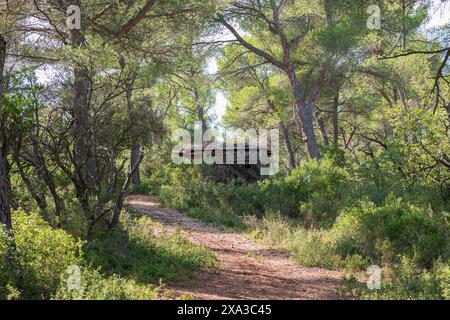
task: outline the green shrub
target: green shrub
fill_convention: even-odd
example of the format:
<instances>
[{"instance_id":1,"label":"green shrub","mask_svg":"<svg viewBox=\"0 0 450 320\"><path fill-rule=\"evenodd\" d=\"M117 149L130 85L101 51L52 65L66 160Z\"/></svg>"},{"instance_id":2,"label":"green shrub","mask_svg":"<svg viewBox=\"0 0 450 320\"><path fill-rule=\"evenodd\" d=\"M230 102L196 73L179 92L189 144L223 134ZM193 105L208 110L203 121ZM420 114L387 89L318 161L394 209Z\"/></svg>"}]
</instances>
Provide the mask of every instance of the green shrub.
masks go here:
<instances>
[{"instance_id":1,"label":"green shrub","mask_svg":"<svg viewBox=\"0 0 450 320\"><path fill-rule=\"evenodd\" d=\"M238 217L236 211L241 212L237 207L244 202L240 202L231 200L234 194L236 197L239 193L230 192L232 186L216 185L207 181L200 181L190 186L162 186L160 195L163 205L167 207L175 208L194 218L219 226L223 226L240 229L243 226L242 219Z\"/></svg>"},{"instance_id":2,"label":"green shrub","mask_svg":"<svg viewBox=\"0 0 450 320\"><path fill-rule=\"evenodd\" d=\"M289 242L290 242L292 233L291 226L286 219L282 218L278 213L268 213L263 219L259 220L253 216L245 216L245 222L250 231L249 235L256 240L272 247L278 250L285 251L288 249Z\"/></svg>"},{"instance_id":3,"label":"green shrub","mask_svg":"<svg viewBox=\"0 0 450 320\"><path fill-rule=\"evenodd\" d=\"M334 261L338 261L337 266L338 267L342 269L345 273L350 274L357 274L363 271L367 270L367 269L370 264L366 258L360 255L356 254L347 256L343 259L339 256L338 256L336 251L333 247L334 256L336 260Z\"/></svg>"},{"instance_id":4,"label":"green shrub","mask_svg":"<svg viewBox=\"0 0 450 320\"><path fill-rule=\"evenodd\" d=\"M187 206L187 202L185 193L183 188L181 187L166 186L162 186L161 189L160 197L162 205L166 207L175 208L181 210L188 208Z\"/></svg>"},{"instance_id":5,"label":"green shrub","mask_svg":"<svg viewBox=\"0 0 450 320\"><path fill-rule=\"evenodd\" d=\"M330 160L324 160L322 161L311 161L304 164L300 167L292 172L286 179L286 183L289 187L287 189L296 194L298 201L297 207L299 210L300 217L308 227L331 227L335 220L340 209L346 205L346 200L352 197L353 191L351 187L349 175L345 169L337 166Z\"/></svg>"},{"instance_id":6,"label":"green shrub","mask_svg":"<svg viewBox=\"0 0 450 320\"><path fill-rule=\"evenodd\" d=\"M265 193L260 187L259 183L248 184L240 180L235 180L227 184L218 184L211 188L214 192L214 197L215 203L210 200L210 205L216 205L236 215L242 216L251 214L255 214L259 215L264 212L266 200L264 197Z\"/></svg>"},{"instance_id":7,"label":"green shrub","mask_svg":"<svg viewBox=\"0 0 450 320\"><path fill-rule=\"evenodd\" d=\"M420 266L431 267L434 260L440 257L448 257L449 226L446 220L429 210L423 210L397 199L381 207L376 207L371 203L363 203L344 212L338 219L332 231L335 238L335 244L338 252L343 256L358 254L370 258L374 262L378 263L382 262L387 263L396 261L389 261L401 255L409 256Z\"/></svg>"},{"instance_id":8,"label":"green shrub","mask_svg":"<svg viewBox=\"0 0 450 320\"><path fill-rule=\"evenodd\" d=\"M0 300L8 299L12 292L16 292L18 297L20 297L20 292L17 292L16 288L12 285L13 283L13 276L9 267L7 258L9 238L7 235L5 228L0 225Z\"/></svg>"},{"instance_id":9,"label":"green shrub","mask_svg":"<svg viewBox=\"0 0 450 320\"><path fill-rule=\"evenodd\" d=\"M364 282L352 281L348 281L346 286L345 291L353 294L364 299L403 300L417 299L436 300L441 299L446 300L450 300L450 265L439 260L434 263L432 268L428 270L417 268L415 262L403 256L400 263L393 266L388 276L383 276L381 280L381 288L374 290L368 290Z\"/></svg>"},{"instance_id":10,"label":"green shrub","mask_svg":"<svg viewBox=\"0 0 450 320\"><path fill-rule=\"evenodd\" d=\"M86 260L94 266L101 268L102 272L110 276L117 274L123 277L131 277L141 283L153 283L161 278L164 282L176 280L181 275L188 275L192 276L195 271L206 265L214 265L215 259L212 253L206 248L202 246L194 245L183 236L179 230L169 234L161 226L156 224L149 218L145 216L123 212L120 227L114 230L102 231L97 232L92 240L86 244L85 252ZM158 236L152 232L156 229L161 230Z\"/></svg>"},{"instance_id":11,"label":"green shrub","mask_svg":"<svg viewBox=\"0 0 450 320\"><path fill-rule=\"evenodd\" d=\"M362 257L358 261L357 257L350 257L346 260L342 259L336 252L330 236L330 231L313 229L306 230L301 226L295 226L285 218L283 218L278 214L270 213L262 219L258 219L254 216L246 216L245 221L248 231L248 235L257 241L280 251L289 253L292 259L297 263L304 266L332 268L333 269L344 266L348 263L350 267L356 269L361 269L361 265L365 264L362 268L367 268L367 263L365 260L361 263Z\"/></svg>"},{"instance_id":12,"label":"green shrub","mask_svg":"<svg viewBox=\"0 0 450 320\"><path fill-rule=\"evenodd\" d=\"M242 229L244 225L241 218L223 209L219 208L206 207L202 206L203 207L195 207L187 209L186 213L189 216L214 225L220 227L222 226L235 229Z\"/></svg>"},{"instance_id":13,"label":"green shrub","mask_svg":"<svg viewBox=\"0 0 450 320\"><path fill-rule=\"evenodd\" d=\"M315 161L304 163L300 168L293 170L288 177L272 177L260 182L248 184L238 180L226 184L216 183L201 179L197 176L189 176L193 179L177 179L173 185L161 187L161 195L164 205L177 208L182 211L188 211L198 207L195 212L200 211L222 209L235 216L255 215L261 218L267 211L278 212L283 216L301 219L306 226L332 227L339 210L347 204L347 199L351 198L350 178L345 169L335 166L331 160L324 160L319 162ZM203 214L197 214L197 216L210 218L210 216Z\"/></svg>"},{"instance_id":14,"label":"green shrub","mask_svg":"<svg viewBox=\"0 0 450 320\"><path fill-rule=\"evenodd\" d=\"M206 265L215 265L215 258L207 248L191 244L178 230L170 234L164 231L158 236L152 234L152 228L162 228L147 217L124 214L120 226L117 230L98 232L95 237L84 245L82 250L81 242L76 240L64 230L51 228L37 213L28 213L20 210L13 213L15 239L17 247L16 254L23 281L20 290L13 285L11 271L6 263L7 243L5 230L0 227L0 299L47 299L51 298L60 299L158 299L164 294L155 283L177 279L181 275L191 275L200 268ZM68 272L74 266L81 267L81 288L72 290L67 286Z\"/></svg>"},{"instance_id":15,"label":"green shrub","mask_svg":"<svg viewBox=\"0 0 450 320\"><path fill-rule=\"evenodd\" d=\"M379 293L378 297L392 299L450 299L449 293L450 285L450 266L439 261L435 262L430 270L424 270L417 267L414 261L407 258L403 258L400 264L393 266L393 271L390 276L390 279L386 279L382 285L382 289Z\"/></svg>"},{"instance_id":16,"label":"green shrub","mask_svg":"<svg viewBox=\"0 0 450 320\"><path fill-rule=\"evenodd\" d=\"M78 200L71 193L65 193L63 199L65 207L65 211L63 217L63 221L62 228L74 237L77 238L86 239L89 227L89 221L88 217L82 208Z\"/></svg>"},{"instance_id":17,"label":"green shrub","mask_svg":"<svg viewBox=\"0 0 450 320\"><path fill-rule=\"evenodd\" d=\"M149 177L145 177L141 179L141 183L142 184L138 185L131 184L129 188L130 192L147 194L152 195L158 196L159 195L161 190L161 186L163 185L164 181L161 177L155 176L151 176Z\"/></svg>"},{"instance_id":18,"label":"green shrub","mask_svg":"<svg viewBox=\"0 0 450 320\"><path fill-rule=\"evenodd\" d=\"M305 266L317 267L336 268L340 260L334 253L327 236L327 232L322 230L306 230L299 227L293 234L293 238L289 245L289 251L292 253L294 261Z\"/></svg>"},{"instance_id":19,"label":"green shrub","mask_svg":"<svg viewBox=\"0 0 450 320\"><path fill-rule=\"evenodd\" d=\"M410 203L418 207L425 208L431 207L436 212L450 210L450 201L446 200L443 191L444 183L449 175L448 171L443 171L441 176L435 180L430 178L429 172L419 170L414 173L408 174L403 166L405 161L409 162L410 160L406 155L402 155L397 148L391 147L381 152L374 157L369 159L361 164L354 164L351 169L360 182L355 186L360 194L359 199L363 198L367 198L377 206L381 206L390 198L394 197L401 198Z\"/></svg>"},{"instance_id":20,"label":"green shrub","mask_svg":"<svg viewBox=\"0 0 450 320\"><path fill-rule=\"evenodd\" d=\"M69 266L82 264L82 258L81 243L75 239L65 231L51 228L37 213L27 213L23 210L13 211L13 225L15 233L15 240L17 248L17 259L19 264L24 286L21 293L21 297L26 298L34 298L47 299L57 288L60 281L60 275L67 270ZM2 236L0 248L0 255L3 262L6 254L5 239L6 237ZM4 293L7 284L3 282L0 285ZM4 269L6 265L2 262Z\"/></svg>"},{"instance_id":21,"label":"green shrub","mask_svg":"<svg viewBox=\"0 0 450 320\"><path fill-rule=\"evenodd\" d=\"M61 284L57 291L52 298L56 300L155 300L161 298L161 293L159 288L155 286L138 284L135 280L126 279L115 275L108 277L104 277L98 270L87 268L81 269L80 287L70 288L66 285L67 278L63 276L61 280Z\"/></svg>"},{"instance_id":22,"label":"green shrub","mask_svg":"<svg viewBox=\"0 0 450 320\"><path fill-rule=\"evenodd\" d=\"M257 183L247 184L237 181L225 185L217 184L212 186L208 185L207 189L212 191L206 193L210 202L215 200L218 206L224 208L237 215L256 215L261 218L266 212L279 212L281 216L299 219L308 227L316 226L329 227L333 224L340 208L346 204L346 199L350 198L349 191L349 176L345 169L336 166L329 160L307 162L291 172L290 176L284 177L280 176L272 177Z\"/></svg>"},{"instance_id":23,"label":"green shrub","mask_svg":"<svg viewBox=\"0 0 450 320\"><path fill-rule=\"evenodd\" d=\"M395 271L385 282L386 288L380 296L384 298L405 297L448 297L448 265L438 263L439 259L445 261L450 257L449 234L448 204L440 196L438 184L419 177L406 178L399 168L395 153L384 151L362 165L342 167L345 162L340 158L306 162L286 176L271 177L257 183L247 184L242 181L235 181L225 185L199 179L164 187L162 196L166 205L174 207L204 221L230 225L225 217L244 216L249 235L258 241L284 252L288 252L293 260L301 265L334 268L353 274L359 274L371 264L378 264ZM392 288L396 285L402 288L404 296ZM414 265L409 266L401 261L402 257ZM376 292L371 292L371 297L375 297Z\"/></svg>"}]
</instances>

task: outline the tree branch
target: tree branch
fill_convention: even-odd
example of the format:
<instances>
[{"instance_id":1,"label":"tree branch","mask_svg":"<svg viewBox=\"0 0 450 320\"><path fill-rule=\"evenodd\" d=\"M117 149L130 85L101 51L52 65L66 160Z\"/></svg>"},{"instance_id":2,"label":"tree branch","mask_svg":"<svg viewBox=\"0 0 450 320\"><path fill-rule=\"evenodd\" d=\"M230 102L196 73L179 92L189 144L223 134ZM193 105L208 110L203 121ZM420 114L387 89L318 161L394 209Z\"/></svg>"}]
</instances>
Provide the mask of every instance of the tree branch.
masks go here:
<instances>
[{"instance_id":1,"label":"tree branch","mask_svg":"<svg viewBox=\"0 0 450 320\"><path fill-rule=\"evenodd\" d=\"M438 50L426 51L411 51L402 53L397 55L384 57L380 57L379 60L385 60L392 59L400 57L403 57L416 54L436 54L444 52L450 50L450 47L449 47L442 49Z\"/></svg>"},{"instance_id":2,"label":"tree branch","mask_svg":"<svg viewBox=\"0 0 450 320\"><path fill-rule=\"evenodd\" d=\"M268 61L268 62L281 69L284 69L284 64L268 53L252 45L243 39L233 26L231 26L223 17L219 19L219 22L223 24L235 37L239 42L239 43L252 52Z\"/></svg>"},{"instance_id":3,"label":"tree branch","mask_svg":"<svg viewBox=\"0 0 450 320\"><path fill-rule=\"evenodd\" d=\"M116 34L115 38L119 40L124 37L141 21L152 8L156 5L158 0L148 0L144 6L139 10L137 14L124 25L116 32Z\"/></svg>"}]
</instances>

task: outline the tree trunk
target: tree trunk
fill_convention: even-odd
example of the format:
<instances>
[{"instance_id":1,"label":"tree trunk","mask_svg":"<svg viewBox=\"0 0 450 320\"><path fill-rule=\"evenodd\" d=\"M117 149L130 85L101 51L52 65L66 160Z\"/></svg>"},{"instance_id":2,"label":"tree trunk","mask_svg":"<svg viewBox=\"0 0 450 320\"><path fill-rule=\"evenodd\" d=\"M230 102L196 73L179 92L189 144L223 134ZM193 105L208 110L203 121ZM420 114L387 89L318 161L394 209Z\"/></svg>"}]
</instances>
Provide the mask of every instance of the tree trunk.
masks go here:
<instances>
[{"instance_id":1,"label":"tree trunk","mask_svg":"<svg viewBox=\"0 0 450 320\"><path fill-rule=\"evenodd\" d=\"M132 184L138 186L141 184L139 159L140 155L140 146L138 141L135 141L138 139L134 139L132 146L131 155L131 167L137 166L137 168L133 173L131 179Z\"/></svg>"},{"instance_id":2,"label":"tree trunk","mask_svg":"<svg viewBox=\"0 0 450 320\"><path fill-rule=\"evenodd\" d=\"M74 68L74 99L72 108L73 126L72 131L74 148L73 146L75 172L76 178L82 190L83 196L82 203L85 203L90 193L97 193L99 189L99 185L96 162L95 151L95 141L92 126L92 121L89 108L90 82L88 74L88 69L81 63L77 62ZM77 48L86 46L86 41L80 30L70 30L71 42L72 47Z\"/></svg>"},{"instance_id":3,"label":"tree trunk","mask_svg":"<svg viewBox=\"0 0 450 320\"><path fill-rule=\"evenodd\" d=\"M43 181L49 190L52 197L55 208L55 215L60 218L64 207L63 203L56 191L56 187L52 176L47 167L45 159L39 147L40 127L39 109L36 107L34 111L34 118L36 124L34 128L32 128L31 133L32 154L33 158L32 163L36 170L38 175ZM41 209L44 208L45 200L45 195L43 190L44 197L40 205ZM19 155L18 152L15 156L17 165L19 168ZM22 176L25 175L24 170L20 170L23 172Z\"/></svg>"},{"instance_id":4,"label":"tree trunk","mask_svg":"<svg viewBox=\"0 0 450 320\"><path fill-rule=\"evenodd\" d=\"M202 124L202 129L203 134L207 129L204 114L204 109L200 102L199 94L197 88L194 88L193 90L194 102L196 107L198 119Z\"/></svg>"},{"instance_id":5,"label":"tree trunk","mask_svg":"<svg viewBox=\"0 0 450 320\"><path fill-rule=\"evenodd\" d=\"M244 47L263 58L267 61L283 71L287 74L295 99L295 114L298 114L303 132L304 140L309 159L320 159L320 154L314 131L314 117L313 117L315 102L323 82L323 77L321 76L316 86L313 90L308 103L305 102L295 71L294 67L290 58L290 50L292 46L292 42L288 41L280 22L279 17L279 8L275 3L275 1L271 1L275 27L277 28L281 39L281 45L283 49L283 62L281 62L268 53L254 46L243 39L236 30L229 23L222 19L220 21L236 38ZM300 41L302 36L293 41Z\"/></svg>"},{"instance_id":6,"label":"tree trunk","mask_svg":"<svg viewBox=\"0 0 450 320\"><path fill-rule=\"evenodd\" d=\"M316 121L318 125L322 138L323 142L325 146L329 146L329 140L327 132L326 133L326 128L324 119L322 118L318 112L317 112L315 116Z\"/></svg>"},{"instance_id":7,"label":"tree trunk","mask_svg":"<svg viewBox=\"0 0 450 320\"><path fill-rule=\"evenodd\" d=\"M126 92L128 111L129 119L131 123L131 155L130 164L131 168L138 167L133 172L131 179L131 183L137 186L141 185L140 170L140 163L139 159L140 155L140 145L138 137L135 133L133 121L134 115L133 116L134 108L132 98L132 90L133 83L126 83Z\"/></svg>"},{"instance_id":8,"label":"tree trunk","mask_svg":"<svg viewBox=\"0 0 450 320\"><path fill-rule=\"evenodd\" d=\"M9 143L5 127L6 125L3 112L3 100L5 87L4 68L6 60L6 41L0 33L0 223L5 227L7 236L7 251L6 260L9 268L12 272L16 286L21 289L23 284L20 270L20 266L16 257L16 247L12 224L11 210L10 205L10 195L11 191L10 182L10 170L7 158L9 148L8 143Z\"/></svg>"},{"instance_id":9,"label":"tree trunk","mask_svg":"<svg viewBox=\"0 0 450 320\"><path fill-rule=\"evenodd\" d=\"M294 94L296 105L295 111L296 111L299 117L301 122L301 126L303 131L304 141L309 159L320 159L320 154L316 138L314 131L313 104L305 104L303 95L300 88L293 66L289 59L290 58L285 57L285 67L285 71L289 79L290 84ZM289 54L285 52L285 56Z\"/></svg>"},{"instance_id":10,"label":"tree trunk","mask_svg":"<svg viewBox=\"0 0 450 320\"><path fill-rule=\"evenodd\" d=\"M15 284L18 288L23 288L23 280L19 262L16 255L17 252L15 239L13 230L11 213L10 202L10 178L9 167L6 155L5 141L2 141L4 135L0 139L2 142L2 147L0 153L0 223L5 227L7 240L7 246L6 263L13 276ZM1 117L2 97L0 94L0 122L2 121ZM0 56L1 54L2 39L0 34ZM0 72L3 72L2 68L0 66ZM0 85L2 85L2 79L0 79ZM3 135L2 131L0 135Z\"/></svg>"},{"instance_id":11,"label":"tree trunk","mask_svg":"<svg viewBox=\"0 0 450 320\"><path fill-rule=\"evenodd\" d=\"M138 186L141 184L140 171L140 163L139 159L140 155L140 146L139 139L134 129L134 106L132 98L133 94L133 87L135 79L129 80L131 81L126 81L125 86L126 99L127 103L128 115L130 123L131 149L130 160L130 165L133 169L136 165L136 170L133 171L131 178L131 183L136 186ZM122 69L124 69L126 65L126 62L123 56L120 56L120 64Z\"/></svg>"},{"instance_id":12,"label":"tree trunk","mask_svg":"<svg viewBox=\"0 0 450 320\"><path fill-rule=\"evenodd\" d=\"M124 183L116 201L116 202L115 206L113 210L113 214L110 222L109 225L110 228L113 228L117 226L119 222L120 218L120 214L123 207L125 197L126 197L131 179L134 173L139 167L139 166L143 159L144 155L144 154L143 150L140 150L139 157L137 163L133 166L131 167L129 172L128 173Z\"/></svg>"},{"instance_id":13,"label":"tree trunk","mask_svg":"<svg viewBox=\"0 0 450 320\"><path fill-rule=\"evenodd\" d=\"M43 188L36 189L33 185L30 178L25 171L19 158L17 152L15 152L14 157L14 161L16 165L17 170L23 181L28 191L33 198L36 202L40 210L43 217L47 222L51 223L51 222L46 214L47 203L46 200L44 190Z\"/></svg>"},{"instance_id":14,"label":"tree trunk","mask_svg":"<svg viewBox=\"0 0 450 320\"><path fill-rule=\"evenodd\" d=\"M7 147L8 139L5 131L6 127L3 111L3 96L5 87L4 74L4 67L6 59L6 42L0 33L0 222L5 226L7 231L12 229L10 202L10 185L9 168L7 160L8 145Z\"/></svg>"},{"instance_id":15,"label":"tree trunk","mask_svg":"<svg viewBox=\"0 0 450 320\"><path fill-rule=\"evenodd\" d=\"M338 146L339 142L339 114L338 110L339 104L339 91L338 89L335 96L333 101L332 112L333 135L333 141L334 145Z\"/></svg>"},{"instance_id":16,"label":"tree trunk","mask_svg":"<svg viewBox=\"0 0 450 320\"><path fill-rule=\"evenodd\" d=\"M284 122L280 121L280 126L283 132L283 136L285 144L286 151L288 158L289 169L294 169L297 167L295 158L295 154L293 150L292 145L289 138L289 130L284 123Z\"/></svg>"},{"instance_id":17,"label":"tree trunk","mask_svg":"<svg viewBox=\"0 0 450 320\"><path fill-rule=\"evenodd\" d=\"M0 222L5 226L7 231L12 229L11 213L10 206L10 185L9 170L5 152L3 149L0 153Z\"/></svg>"},{"instance_id":18,"label":"tree trunk","mask_svg":"<svg viewBox=\"0 0 450 320\"><path fill-rule=\"evenodd\" d=\"M37 172L49 190L52 197L55 208L55 213L57 217L61 217L62 213L64 209L64 204L56 191L56 187L51 174L48 169L43 156L40 150L38 145L37 138L33 135L32 139L34 160Z\"/></svg>"}]
</instances>

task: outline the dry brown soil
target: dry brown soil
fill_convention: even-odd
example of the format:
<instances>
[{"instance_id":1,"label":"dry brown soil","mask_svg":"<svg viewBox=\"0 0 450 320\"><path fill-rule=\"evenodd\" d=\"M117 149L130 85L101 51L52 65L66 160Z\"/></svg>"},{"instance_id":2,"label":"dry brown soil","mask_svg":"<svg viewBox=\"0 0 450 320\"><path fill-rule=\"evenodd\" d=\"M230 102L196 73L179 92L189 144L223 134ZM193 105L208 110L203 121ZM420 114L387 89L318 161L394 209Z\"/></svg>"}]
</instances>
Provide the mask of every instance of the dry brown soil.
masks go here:
<instances>
[{"instance_id":1,"label":"dry brown soil","mask_svg":"<svg viewBox=\"0 0 450 320\"><path fill-rule=\"evenodd\" d=\"M140 195L129 195L127 205L137 211L147 215L165 227L170 232L179 227L193 243L206 246L214 253L219 262L220 268L205 268L199 271L194 279L180 281L167 286L178 295L186 294L196 299L340 299L337 291L343 278L339 272L318 268L303 267L291 262L287 256L255 243L245 238L239 233L221 230L191 218L175 210L161 207L157 197Z\"/></svg>"}]
</instances>

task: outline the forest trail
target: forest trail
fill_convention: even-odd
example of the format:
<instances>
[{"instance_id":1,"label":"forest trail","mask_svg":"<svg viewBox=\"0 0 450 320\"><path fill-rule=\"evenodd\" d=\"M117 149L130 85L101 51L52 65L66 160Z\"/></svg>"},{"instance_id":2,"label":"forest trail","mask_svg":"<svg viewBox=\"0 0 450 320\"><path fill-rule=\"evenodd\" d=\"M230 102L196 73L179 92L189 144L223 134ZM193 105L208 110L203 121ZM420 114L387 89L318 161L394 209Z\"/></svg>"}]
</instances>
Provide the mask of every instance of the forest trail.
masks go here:
<instances>
[{"instance_id":1,"label":"forest trail","mask_svg":"<svg viewBox=\"0 0 450 320\"><path fill-rule=\"evenodd\" d=\"M198 300L222 299L339 299L338 291L342 278L339 272L318 268L303 267L290 262L287 256L276 252L246 239L238 233L221 230L205 224L180 213L176 210L160 207L158 198L153 196L135 195L130 195L127 200L127 205L133 209L149 216L155 221L166 227L169 232L179 227L194 244L204 245L213 251L220 264L220 268L203 268L194 279L180 281L168 286L169 290L174 290L177 295L188 294Z\"/></svg>"}]
</instances>

